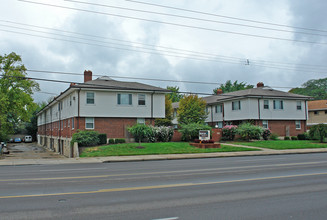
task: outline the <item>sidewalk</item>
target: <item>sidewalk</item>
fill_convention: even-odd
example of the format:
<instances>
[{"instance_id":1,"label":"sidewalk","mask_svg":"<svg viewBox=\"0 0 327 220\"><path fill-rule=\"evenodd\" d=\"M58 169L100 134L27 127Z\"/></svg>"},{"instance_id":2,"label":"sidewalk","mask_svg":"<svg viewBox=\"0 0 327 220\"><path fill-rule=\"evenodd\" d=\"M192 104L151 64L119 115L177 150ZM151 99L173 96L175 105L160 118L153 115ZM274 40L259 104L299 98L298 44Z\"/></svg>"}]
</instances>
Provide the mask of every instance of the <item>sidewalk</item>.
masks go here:
<instances>
[{"instance_id":1,"label":"sidewalk","mask_svg":"<svg viewBox=\"0 0 327 220\"><path fill-rule=\"evenodd\" d=\"M121 162L143 161L160 160L166 160L185 159L208 158L228 157L243 156L252 156L271 155L294 154L322 153L327 153L327 148L296 149L284 150L276 150L245 146L244 147L251 148L255 148L261 151L251 151L229 152L203 153L193 154L176 154L154 155L148 155L126 156L115 156L103 157L81 158L63 158L31 159L14 159L4 158L0 159L0 166L21 165L30 165L53 164L66 164L89 163L98 163ZM237 145L238 147L242 147L242 146Z\"/></svg>"}]
</instances>

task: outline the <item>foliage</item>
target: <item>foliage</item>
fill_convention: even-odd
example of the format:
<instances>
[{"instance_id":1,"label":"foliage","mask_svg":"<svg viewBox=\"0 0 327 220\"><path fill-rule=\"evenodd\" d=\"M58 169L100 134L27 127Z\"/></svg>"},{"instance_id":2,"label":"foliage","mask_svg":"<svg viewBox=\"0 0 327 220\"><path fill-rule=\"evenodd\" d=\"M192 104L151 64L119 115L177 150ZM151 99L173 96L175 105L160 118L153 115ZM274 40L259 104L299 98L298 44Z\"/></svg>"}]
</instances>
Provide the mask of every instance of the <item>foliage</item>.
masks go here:
<instances>
[{"instance_id":1,"label":"foliage","mask_svg":"<svg viewBox=\"0 0 327 220\"><path fill-rule=\"evenodd\" d=\"M145 140L145 139L151 135L152 131L152 130L149 126L142 124L137 124L133 126L128 128L128 131L132 134L135 139L135 141L140 143Z\"/></svg>"},{"instance_id":2,"label":"foliage","mask_svg":"<svg viewBox=\"0 0 327 220\"><path fill-rule=\"evenodd\" d=\"M222 128L222 140L226 141L230 141L234 140L236 132L237 126L235 125L227 125Z\"/></svg>"},{"instance_id":3,"label":"foliage","mask_svg":"<svg viewBox=\"0 0 327 220\"><path fill-rule=\"evenodd\" d=\"M13 131L14 126L23 122L28 122L30 119L34 110L36 109L36 105L33 101L32 95L34 90L39 90L39 87L37 83L33 81L26 78L26 70L25 66L21 62L21 57L13 52L8 55L0 56L0 72L2 77L0 79L0 137L5 139L7 135Z\"/></svg>"},{"instance_id":4,"label":"foliage","mask_svg":"<svg viewBox=\"0 0 327 220\"><path fill-rule=\"evenodd\" d=\"M161 142L157 143L142 143L143 148L139 150L137 143L131 143L115 145L110 145L97 147L93 147L87 148L81 153L80 157L88 157L111 156L136 155L173 154L201 153L220 152L226 152L249 151L257 151L257 149L253 149L244 147L236 147L224 145L222 143L221 148L213 148L205 149L197 148L190 146L188 142Z\"/></svg>"},{"instance_id":5,"label":"foliage","mask_svg":"<svg viewBox=\"0 0 327 220\"><path fill-rule=\"evenodd\" d=\"M179 102L183 97L183 95L179 93L179 87L175 86L167 86L167 89L172 91L172 92L166 95L169 100L171 100L172 103L177 102Z\"/></svg>"},{"instance_id":6,"label":"foliage","mask_svg":"<svg viewBox=\"0 0 327 220\"><path fill-rule=\"evenodd\" d=\"M82 131L78 130L76 134L75 132L72 137L72 143L78 142L79 146L93 146L98 145L100 140L99 139L99 133L96 131L90 131L86 130Z\"/></svg>"},{"instance_id":7,"label":"foliage","mask_svg":"<svg viewBox=\"0 0 327 220\"><path fill-rule=\"evenodd\" d=\"M238 83L237 79L233 84L231 81L232 80L227 80L226 83L221 85L217 88L213 90L213 93L216 94L218 88L219 89L220 89L225 93L241 90L249 89L255 87L252 85L246 85L246 83L242 82Z\"/></svg>"},{"instance_id":8,"label":"foliage","mask_svg":"<svg viewBox=\"0 0 327 220\"><path fill-rule=\"evenodd\" d=\"M206 107L206 102L202 99L200 98L196 95L186 95L180 100L179 105L179 107L177 111L179 124L186 124L197 123L202 124L204 123L206 118L207 118Z\"/></svg>"},{"instance_id":9,"label":"foliage","mask_svg":"<svg viewBox=\"0 0 327 220\"><path fill-rule=\"evenodd\" d=\"M289 136L285 136L284 139L285 140L290 140L290 137Z\"/></svg>"},{"instance_id":10,"label":"foliage","mask_svg":"<svg viewBox=\"0 0 327 220\"><path fill-rule=\"evenodd\" d=\"M173 137L174 129L171 127L164 126L156 127L151 126L152 129L156 131L153 132L154 135L155 133L155 140L161 142L167 142L171 141L172 137Z\"/></svg>"},{"instance_id":11,"label":"foliage","mask_svg":"<svg viewBox=\"0 0 327 220\"><path fill-rule=\"evenodd\" d=\"M254 139L259 140L261 135L263 134L263 128L258 126L253 125L250 123L242 123L241 126L240 124L236 130L236 133L240 135L243 140L249 141L250 139Z\"/></svg>"},{"instance_id":12,"label":"foliage","mask_svg":"<svg viewBox=\"0 0 327 220\"><path fill-rule=\"evenodd\" d=\"M99 134L98 136L99 140L99 144L102 145L103 144L107 144L107 134Z\"/></svg>"},{"instance_id":13,"label":"foliage","mask_svg":"<svg viewBox=\"0 0 327 220\"><path fill-rule=\"evenodd\" d=\"M172 125L173 115L172 101L166 95L165 98L165 118L161 118L155 119L155 126L170 126Z\"/></svg>"},{"instance_id":14,"label":"foliage","mask_svg":"<svg viewBox=\"0 0 327 220\"><path fill-rule=\"evenodd\" d=\"M278 140L279 135L275 133L271 133L270 138L270 140L275 140L273 141Z\"/></svg>"},{"instance_id":15,"label":"foliage","mask_svg":"<svg viewBox=\"0 0 327 220\"><path fill-rule=\"evenodd\" d=\"M210 130L211 132L211 127L207 125L199 123L192 123L188 124L181 124L181 128L179 130L182 134L182 140L184 141L188 141L193 140L199 137L199 130Z\"/></svg>"},{"instance_id":16,"label":"foliage","mask_svg":"<svg viewBox=\"0 0 327 220\"><path fill-rule=\"evenodd\" d=\"M115 139L111 138L108 140L108 144L115 144Z\"/></svg>"},{"instance_id":17,"label":"foliage","mask_svg":"<svg viewBox=\"0 0 327 220\"><path fill-rule=\"evenodd\" d=\"M264 140L268 140L270 135L271 135L271 132L269 128L266 129L265 128L262 134L262 136Z\"/></svg>"},{"instance_id":18,"label":"foliage","mask_svg":"<svg viewBox=\"0 0 327 220\"><path fill-rule=\"evenodd\" d=\"M315 136L319 137L320 142L323 143L324 140L327 136L327 125L325 124L317 124L319 125L314 125L310 128L310 132L309 133L311 138L314 139Z\"/></svg>"},{"instance_id":19,"label":"foliage","mask_svg":"<svg viewBox=\"0 0 327 220\"><path fill-rule=\"evenodd\" d=\"M293 136L292 135L291 140L298 140L297 136Z\"/></svg>"},{"instance_id":20,"label":"foliage","mask_svg":"<svg viewBox=\"0 0 327 220\"><path fill-rule=\"evenodd\" d=\"M123 138L118 138L116 139L115 140L115 144L119 144L124 143L127 141Z\"/></svg>"},{"instance_id":21,"label":"foliage","mask_svg":"<svg viewBox=\"0 0 327 220\"><path fill-rule=\"evenodd\" d=\"M303 84L302 83L302 88L294 88L289 91L289 92L297 94L310 96L314 98L316 100L320 100L327 99L327 78L322 78L324 79L318 79L314 80L314 79L308 81Z\"/></svg>"},{"instance_id":22,"label":"foliage","mask_svg":"<svg viewBox=\"0 0 327 220\"><path fill-rule=\"evenodd\" d=\"M298 140L306 140L306 136L303 132L303 134L298 134L297 137Z\"/></svg>"}]
</instances>

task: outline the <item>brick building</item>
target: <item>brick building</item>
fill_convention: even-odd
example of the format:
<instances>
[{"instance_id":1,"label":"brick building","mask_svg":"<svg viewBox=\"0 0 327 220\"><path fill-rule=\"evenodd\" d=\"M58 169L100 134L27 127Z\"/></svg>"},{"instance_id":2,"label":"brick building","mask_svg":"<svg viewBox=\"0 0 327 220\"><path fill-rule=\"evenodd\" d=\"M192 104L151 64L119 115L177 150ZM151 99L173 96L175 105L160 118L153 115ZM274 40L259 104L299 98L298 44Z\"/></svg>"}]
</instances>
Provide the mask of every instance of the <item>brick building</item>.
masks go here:
<instances>
[{"instance_id":1,"label":"brick building","mask_svg":"<svg viewBox=\"0 0 327 220\"><path fill-rule=\"evenodd\" d=\"M308 127L319 124L327 124L327 100L315 100L313 101L309 101L308 104L309 117L308 120Z\"/></svg>"},{"instance_id":2,"label":"brick building","mask_svg":"<svg viewBox=\"0 0 327 220\"><path fill-rule=\"evenodd\" d=\"M84 71L84 83L77 84L73 84L40 111L37 113L38 121L38 143L47 147L57 152L64 153L65 149L70 147L72 135L78 130L94 130L100 133L106 133L108 138L130 138L126 128L137 123L154 124L154 118L165 118L165 94L171 91L165 89L135 82L127 82L117 81L107 77L102 77L92 80L92 71Z\"/></svg>"},{"instance_id":3,"label":"brick building","mask_svg":"<svg viewBox=\"0 0 327 220\"><path fill-rule=\"evenodd\" d=\"M214 127L221 128L226 125L237 125L245 121L249 121L255 124L269 129L280 136L295 136L306 131L307 130L308 108L308 101L311 97L275 90L264 86L265 85L261 82L257 84L257 88L236 91L228 93L223 93L219 89L216 95L203 97L207 104L206 109L208 116L206 120L206 123ZM173 103L173 107L175 111L178 107L178 103ZM174 125L178 123L175 117L173 121ZM174 116L176 116L176 110L175 112Z\"/></svg>"}]
</instances>

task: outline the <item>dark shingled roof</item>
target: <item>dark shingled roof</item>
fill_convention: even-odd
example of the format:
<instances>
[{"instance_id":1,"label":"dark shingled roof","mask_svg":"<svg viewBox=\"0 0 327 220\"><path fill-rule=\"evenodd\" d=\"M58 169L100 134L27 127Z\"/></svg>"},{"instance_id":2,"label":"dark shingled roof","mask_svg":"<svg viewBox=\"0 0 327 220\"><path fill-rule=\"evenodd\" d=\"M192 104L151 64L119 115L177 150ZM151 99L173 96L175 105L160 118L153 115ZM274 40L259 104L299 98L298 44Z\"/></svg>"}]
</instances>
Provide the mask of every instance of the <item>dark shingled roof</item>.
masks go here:
<instances>
[{"instance_id":1,"label":"dark shingled roof","mask_svg":"<svg viewBox=\"0 0 327 220\"><path fill-rule=\"evenodd\" d=\"M227 101L226 100L239 98L244 97L253 97L272 98L276 98L297 99L308 99L306 100L312 99L312 97L290 93L272 89L269 87L261 87L257 88L254 88L227 93L222 94L218 95L214 95L202 98L207 102L207 104L223 101Z\"/></svg>"},{"instance_id":2,"label":"dark shingled roof","mask_svg":"<svg viewBox=\"0 0 327 220\"><path fill-rule=\"evenodd\" d=\"M105 77L100 77L94 80L83 83L80 83L72 86L72 87L79 88L84 88L103 89L124 90L139 90L146 91L167 92L172 92L169 90L158 87L152 86L145 84L134 82L130 82L118 81L114 80L109 77L103 76Z\"/></svg>"}]
</instances>

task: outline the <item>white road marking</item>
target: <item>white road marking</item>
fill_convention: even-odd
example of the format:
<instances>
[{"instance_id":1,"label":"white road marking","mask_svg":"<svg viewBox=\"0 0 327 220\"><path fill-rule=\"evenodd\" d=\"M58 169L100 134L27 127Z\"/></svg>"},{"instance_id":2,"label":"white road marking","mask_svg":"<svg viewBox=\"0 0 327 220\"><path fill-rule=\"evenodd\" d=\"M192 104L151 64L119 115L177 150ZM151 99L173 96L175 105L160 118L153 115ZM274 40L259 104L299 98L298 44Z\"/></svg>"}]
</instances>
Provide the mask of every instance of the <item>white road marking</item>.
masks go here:
<instances>
[{"instance_id":1,"label":"white road marking","mask_svg":"<svg viewBox=\"0 0 327 220\"><path fill-rule=\"evenodd\" d=\"M78 171L93 170L100 170L107 169L106 167L104 168L87 168L71 169L64 169L48 170L40 170L40 172L53 172L68 171Z\"/></svg>"},{"instance_id":2,"label":"white road marking","mask_svg":"<svg viewBox=\"0 0 327 220\"><path fill-rule=\"evenodd\" d=\"M176 220L180 218L178 217L168 217L170 218L166 218L154 219L152 220Z\"/></svg>"}]
</instances>

